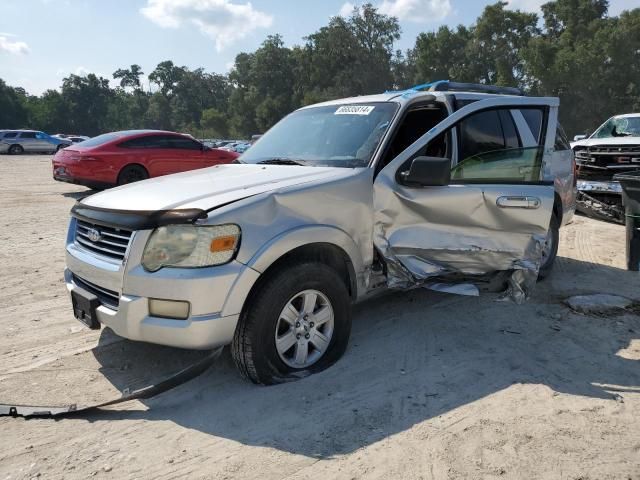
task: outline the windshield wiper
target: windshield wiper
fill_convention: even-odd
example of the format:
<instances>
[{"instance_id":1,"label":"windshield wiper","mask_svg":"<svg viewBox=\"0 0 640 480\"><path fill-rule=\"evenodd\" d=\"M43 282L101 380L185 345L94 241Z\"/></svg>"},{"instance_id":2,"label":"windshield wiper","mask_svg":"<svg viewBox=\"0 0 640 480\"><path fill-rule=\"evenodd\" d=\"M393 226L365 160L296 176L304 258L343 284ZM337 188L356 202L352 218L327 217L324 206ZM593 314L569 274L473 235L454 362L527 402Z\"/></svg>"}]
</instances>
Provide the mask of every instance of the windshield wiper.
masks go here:
<instances>
[{"instance_id":1,"label":"windshield wiper","mask_svg":"<svg viewBox=\"0 0 640 480\"><path fill-rule=\"evenodd\" d=\"M292 165L305 166L306 164L304 162L287 158L272 158L257 162L258 164L281 165Z\"/></svg>"}]
</instances>

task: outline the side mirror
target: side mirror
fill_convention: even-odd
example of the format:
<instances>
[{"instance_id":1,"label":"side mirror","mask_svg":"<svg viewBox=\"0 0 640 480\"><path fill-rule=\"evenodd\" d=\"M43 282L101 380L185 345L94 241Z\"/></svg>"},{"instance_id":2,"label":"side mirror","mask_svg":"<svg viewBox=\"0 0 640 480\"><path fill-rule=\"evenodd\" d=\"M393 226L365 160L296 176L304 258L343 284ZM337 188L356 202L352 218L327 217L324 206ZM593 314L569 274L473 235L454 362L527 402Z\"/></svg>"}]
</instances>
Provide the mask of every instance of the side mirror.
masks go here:
<instances>
[{"instance_id":1,"label":"side mirror","mask_svg":"<svg viewBox=\"0 0 640 480\"><path fill-rule=\"evenodd\" d=\"M404 173L402 177L403 182L410 184L416 184L422 186L442 186L449 185L451 177L451 160L447 158L419 156L414 159L408 172Z\"/></svg>"},{"instance_id":2,"label":"side mirror","mask_svg":"<svg viewBox=\"0 0 640 480\"><path fill-rule=\"evenodd\" d=\"M575 135L573 140L576 141L578 141L583 140L587 138L587 135L582 135L582 134L580 135Z\"/></svg>"}]
</instances>

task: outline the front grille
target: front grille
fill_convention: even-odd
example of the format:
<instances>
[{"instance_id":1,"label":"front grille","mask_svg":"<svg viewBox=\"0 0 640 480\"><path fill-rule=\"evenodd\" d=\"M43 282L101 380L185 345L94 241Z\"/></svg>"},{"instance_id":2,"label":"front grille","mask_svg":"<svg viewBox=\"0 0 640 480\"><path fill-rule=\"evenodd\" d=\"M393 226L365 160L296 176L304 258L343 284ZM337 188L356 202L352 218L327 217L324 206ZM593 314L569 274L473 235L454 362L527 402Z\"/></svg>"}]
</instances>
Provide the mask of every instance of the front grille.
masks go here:
<instances>
[{"instance_id":1,"label":"front grille","mask_svg":"<svg viewBox=\"0 0 640 480\"><path fill-rule=\"evenodd\" d=\"M73 283L77 286L95 295L99 300L101 304L116 311L119 306L119 295L118 293L96 285L81 278L74 274L72 277Z\"/></svg>"},{"instance_id":2,"label":"front grille","mask_svg":"<svg viewBox=\"0 0 640 480\"><path fill-rule=\"evenodd\" d=\"M583 148L577 147L575 151L576 162L579 164L601 169L616 169L625 168L625 166L640 166L640 145L631 145L611 146L607 145L605 146L592 146Z\"/></svg>"},{"instance_id":3,"label":"front grille","mask_svg":"<svg viewBox=\"0 0 640 480\"><path fill-rule=\"evenodd\" d=\"M132 231L105 226L77 220L76 226L75 239L76 243L82 247L96 254L112 259L123 260L132 236Z\"/></svg>"}]
</instances>

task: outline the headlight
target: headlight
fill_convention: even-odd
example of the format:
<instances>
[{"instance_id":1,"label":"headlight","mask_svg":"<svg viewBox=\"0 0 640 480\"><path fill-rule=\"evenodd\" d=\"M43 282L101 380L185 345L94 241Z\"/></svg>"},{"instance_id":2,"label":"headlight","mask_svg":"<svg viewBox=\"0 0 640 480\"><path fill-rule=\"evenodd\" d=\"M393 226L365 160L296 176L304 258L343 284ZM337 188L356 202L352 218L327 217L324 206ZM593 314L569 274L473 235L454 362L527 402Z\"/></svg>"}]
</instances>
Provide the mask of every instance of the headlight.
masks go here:
<instances>
[{"instance_id":1,"label":"headlight","mask_svg":"<svg viewBox=\"0 0 640 480\"><path fill-rule=\"evenodd\" d=\"M148 271L154 272L163 267L172 267L193 268L220 265L231 261L236 253L240 238L240 229L237 225L229 224L216 226L192 225L170 225L157 228L152 234L148 241L143 254L142 265Z\"/></svg>"}]
</instances>

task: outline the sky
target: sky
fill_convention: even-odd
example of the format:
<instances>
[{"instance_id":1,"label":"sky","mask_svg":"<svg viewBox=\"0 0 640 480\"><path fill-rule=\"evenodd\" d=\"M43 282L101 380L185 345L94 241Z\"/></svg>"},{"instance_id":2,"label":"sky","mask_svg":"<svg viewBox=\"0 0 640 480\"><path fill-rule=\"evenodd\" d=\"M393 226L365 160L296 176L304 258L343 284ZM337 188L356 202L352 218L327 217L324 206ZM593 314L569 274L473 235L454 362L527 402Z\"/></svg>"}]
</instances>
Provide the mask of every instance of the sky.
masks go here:
<instances>
[{"instance_id":1,"label":"sky","mask_svg":"<svg viewBox=\"0 0 640 480\"><path fill-rule=\"evenodd\" d=\"M71 73L80 74L95 73L111 80L112 87L116 85L111 74L117 69L139 64L145 74L150 73L160 61L169 60L192 69L202 67L208 72L227 73L233 64L236 54L255 50L269 34L280 33L289 46L303 43L305 36L326 25L332 16L348 14L361 0L157 0L0 0L0 77L10 85L24 87L29 93L37 95L48 89L59 88L63 78ZM497 0L370 0L381 12L398 17L402 28L402 37L396 46L404 50L413 46L416 37L420 32L436 30L440 25L472 24L486 6ZM509 0L509 7L540 13L540 5L548 0ZM625 9L640 7L640 0L610 0L610 15L616 15Z\"/></svg>"}]
</instances>

